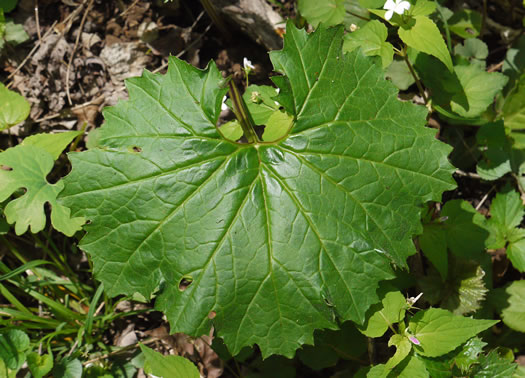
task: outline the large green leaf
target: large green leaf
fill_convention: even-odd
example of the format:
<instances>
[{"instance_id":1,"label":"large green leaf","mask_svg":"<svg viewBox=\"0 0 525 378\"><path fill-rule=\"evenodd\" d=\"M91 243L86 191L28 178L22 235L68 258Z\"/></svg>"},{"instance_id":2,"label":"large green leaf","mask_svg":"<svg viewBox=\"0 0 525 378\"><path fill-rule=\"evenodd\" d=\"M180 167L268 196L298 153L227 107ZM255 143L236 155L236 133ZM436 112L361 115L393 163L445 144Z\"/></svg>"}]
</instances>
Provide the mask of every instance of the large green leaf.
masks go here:
<instances>
[{"instance_id":1,"label":"large green leaf","mask_svg":"<svg viewBox=\"0 0 525 378\"><path fill-rule=\"evenodd\" d=\"M92 258L96 277L101 280L110 295L139 293L149 298L157 289L156 308L165 312L173 331L197 335L209 331L210 321L234 355L245 345L259 344L264 357L277 352L291 357L300 345L312 342L315 328L336 328L336 318L363 323L367 309L379 300L376 291L380 280L394 278L390 261L402 267L413 252L412 235L420 231L419 216L423 202L440 199L441 192L454 187L446 154L451 150L434 138L434 131L425 127L426 109L397 100L397 90L383 78L382 68L359 52L342 55L343 28L319 29L310 35L288 24L284 49L270 54L276 70L284 75L273 78L281 90L277 99L296 119L290 134L277 143L238 144L222 139L215 128L225 90L221 88L222 76L212 62L204 72L172 57L167 75L144 74L127 82L130 99L104 111L106 122L99 132L98 148L70 155L73 167L61 196L63 202L91 221L81 246Z\"/></svg>"},{"instance_id":2,"label":"large green leaf","mask_svg":"<svg viewBox=\"0 0 525 378\"><path fill-rule=\"evenodd\" d=\"M477 334L497 323L499 321L474 319L455 315L448 311L442 309L432 308L417 313L409 322L409 328L412 334L416 336L421 345L415 347L419 354L430 357L436 357L442 355L451 351Z\"/></svg>"}]
</instances>

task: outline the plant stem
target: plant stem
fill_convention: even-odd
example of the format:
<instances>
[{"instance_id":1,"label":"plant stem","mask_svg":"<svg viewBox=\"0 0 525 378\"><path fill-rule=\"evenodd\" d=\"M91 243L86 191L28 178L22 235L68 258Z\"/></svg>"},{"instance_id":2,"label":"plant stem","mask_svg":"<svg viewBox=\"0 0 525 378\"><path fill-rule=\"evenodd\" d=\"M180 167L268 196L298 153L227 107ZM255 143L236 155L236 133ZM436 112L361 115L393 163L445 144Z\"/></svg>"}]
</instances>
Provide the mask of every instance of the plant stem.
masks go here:
<instances>
[{"instance_id":1,"label":"plant stem","mask_svg":"<svg viewBox=\"0 0 525 378\"><path fill-rule=\"evenodd\" d=\"M355 13L350 11L346 10L346 14L347 13L355 17L365 21L370 21L371 19L361 15Z\"/></svg>"},{"instance_id":2,"label":"plant stem","mask_svg":"<svg viewBox=\"0 0 525 378\"><path fill-rule=\"evenodd\" d=\"M231 35L223 20L217 13L213 5L212 6L212 1L208 0L201 0L200 2L208 15L212 20L219 30L223 33L227 40L231 40Z\"/></svg>"},{"instance_id":3,"label":"plant stem","mask_svg":"<svg viewBox=\"0 0 525 378\"><path fill-rule=\"evenodd\" d=\"M448 23L442 12L441 8L438 4L437 9L438 11L442 20L443 20L445 31L447 46L450 54L452 54L452 48L450 32L449 28Z\"/></svg>"},{"instance_id":4,"label":"plant stem","mask_svg":"<svg viewBox=\"0 0 525 378\"><path fill-rule=\"evenodd\" d=\"M230 80L228 84L229 86L229 94L233 104L233 109L237 119L239 122L246 138L249 144L261 142L260 141L254 129L255 125L252 118L242 97L238 89L233 80Z\"/></svg>"},{"instance_id":5,"label":"plant stem","mask_svg":"<svg viewBox=\"0 0 525 378\"><path fill-rule=\"evenodd\" d=\"M426 95L423 87L420 80L415 71L408 57L406 50L406 45L403 49L403 50L401 55L405 61L409 69L409 70L415 81L419 91L426 105L428 103L428 99Z\"/></svg>"}]
</instances>

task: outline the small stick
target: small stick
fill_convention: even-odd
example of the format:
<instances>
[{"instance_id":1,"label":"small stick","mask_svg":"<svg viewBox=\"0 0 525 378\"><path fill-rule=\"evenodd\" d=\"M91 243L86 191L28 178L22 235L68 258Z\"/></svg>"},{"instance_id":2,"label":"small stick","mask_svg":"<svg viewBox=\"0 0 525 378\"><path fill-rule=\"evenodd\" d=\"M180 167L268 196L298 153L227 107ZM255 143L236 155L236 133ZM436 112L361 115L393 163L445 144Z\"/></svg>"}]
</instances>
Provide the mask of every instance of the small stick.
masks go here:
<instances>
[{"instance_id":1,"label":"small stick","mask_svg":"<svg viewBox=\"0 0 525 378\"><path fill-rule=\"evenodd\" d=\"M459 176L467 177L475 179L483 179L478 174L469 172L466 172L462 170L458 169L456 169L455 174L457 174Z\"/></svg>"},{"instance_id":2,"label":"small stick","mask_svg":"<svg viewBox=\"0 0 525 378\"><path fill-rule=\"evenodd\" d=\"M139 1L140 0L135 0L131 5L118 15L121 17L123 16L135 6Z\"/></svg>"},{"instance_id":3,"label":"small stick","mask_svg":"<svg viewBox=\"0 0 525 378\"><path fill-rule=\"evenodd\" d=\"M74 47L72 52L67 66L66 75L66 92L69 104L69 105L73 105L70 94L69 81L70 72L71 66L76 50L78 46L84 24L87 18L87 16L93 4L94 0L90 0L82 18L78 31Z\"/></svg>"},{"instance_id":4,"label":"small stick","mask_svg":"<svg viewBox=\"0 0 525 378\"><path fill-rule=\"evenodd\" d=\"M41 35L39 19L39 13L38 0L35 0L35 7L34 7L36 23L37 34L39 42L41 43L42 38Z\"/></svg>"}]
</instances>

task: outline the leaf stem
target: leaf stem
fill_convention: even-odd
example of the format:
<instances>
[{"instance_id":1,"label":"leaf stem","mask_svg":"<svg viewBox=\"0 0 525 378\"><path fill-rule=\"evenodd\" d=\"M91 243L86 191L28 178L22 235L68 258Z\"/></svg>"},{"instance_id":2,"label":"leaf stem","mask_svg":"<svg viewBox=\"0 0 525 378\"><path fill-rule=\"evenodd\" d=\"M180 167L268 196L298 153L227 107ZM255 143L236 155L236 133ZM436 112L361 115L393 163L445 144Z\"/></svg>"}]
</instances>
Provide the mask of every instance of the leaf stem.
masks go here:
<instances>
[{"instance_id":1,"label":"leaf stem","mask_svg":"<svg viewBox=\"0 0 525 378\"><path fill-rule=\"evenodd\" d=\"M242 96L239 91L233 80L230 80L228 84L229 88L229 94L233 104L233 110L240 124L248 143L252 144L261 142L258 137L255 131L255 125Z\"/></svg>"},{"instance_id":2,"label":"leaf stem","mask_svg":"<svg viewBox=\"0 0 525 378\"><path fill-rule=\"evenodd\" d=\"M419 91L426 105L428 103L428 99L426 95L423 87L420 80L415 71L408 57L406 49L406 46L404 46L403 50L401 55L405 61L409 69L409 70L415 81Z\"/></svg>"},{"instance_id":3,"label":"leaf stem","mask_svg":"<svg viewBox=\"0 0 525 378\"><path fill-rule=\"evenodd\" d=\"M450 54L452 55L452 48L450 32L447 19L445 17L443 13L440 4L439 6L438 4L437 9L443 22L445 31L447 46Z\"/></svg>"},{"instance_id":4,"label":"leaf stem","mask_svg":"<svg viewBox=\"0 0 525 378\"><path fill-rule=\"evenodd\" d=\"M361 15L355 13L350 11L346 10L346 13L351 15L362 20L366 21L370 21L371 19Z\"/></svg>"}]
</instances>

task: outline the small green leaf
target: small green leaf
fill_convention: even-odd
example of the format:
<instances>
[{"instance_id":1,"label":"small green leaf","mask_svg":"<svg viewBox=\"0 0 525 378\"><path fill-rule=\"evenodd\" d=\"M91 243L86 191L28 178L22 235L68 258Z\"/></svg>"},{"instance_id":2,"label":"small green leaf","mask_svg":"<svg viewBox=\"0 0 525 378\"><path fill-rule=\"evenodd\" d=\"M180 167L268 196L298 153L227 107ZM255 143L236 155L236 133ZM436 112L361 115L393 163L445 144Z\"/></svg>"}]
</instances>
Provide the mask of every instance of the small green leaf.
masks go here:
<instances>
[{"instance_id":1,"label":"small green leaf","mask_svg":"<svg viewBox=\"0 0 525 378\"><path fill-rule=\"evenodd\" d=\"M346 34L344 42L343 49L346 53L352 51L360 47L366 56L380 56L382 61L383 68L385 68L391 64L393 59L393 47L390 43L386 42L388 35L387 27L382 23L376 20L372 20L356 31Z\"/></svg>"},{"instance_id":2,"label":"small green leaf","mask_svg":"<svg viewBox=\"0 0 525 378\"><path fill-rule=\"evenodd\" d=\"M454 48L455 54L462 56L468 59L474 59L483 60L487 58L488 54L488 47L486 43L479 39L475 38L467 39L462 43L464 44L458 43Z\"/></svg>"},{"instance_id":3,"label":"small green leaf","mask_svg":"<svg viewBox=\"0 0 525 378\"><path fill-rule=\"evenodd\" d=\"M82 363L77 359L72 359L64 358L57 364L55 366L52 372L54 378L81 378L83 370Z\"/></svg>"},{"instance_id":4,"label":"small green leaf","mask_svg":"<svg viewBox=\"0 0 525 378\"><path fill-rule=\"evenodd\" d=\"M497 348L489 352L487 356L483 355L478 359L478 363L471 373L471 376L477 378L505 378L512 377L518 366L513 360L512 354L509 355L510 359L506 357L504 348Z\"/></svg>"},{"instance_id":5,"label":"small green leaf","mask_svg":"<svg viewBox=\"0 0 525 378\"><path fill-rule=\"evenodd\" d=\"M444 63L451 73L453 70L453 66L451 58L444 40L438 28L432 20L425 16L416 16L406 25L401 25L398 31L399 36L404 43L417 50L434 56Z\"/></svg>"},{"instance_id":6,"label":"small green leaf","mask_svg":"<svg viewBox=\"0 0 525 378\"><path fill-rule=\"evenodd\" d=\"M47 354L41 355L36 352L32 352L27 355L27 361L28 365L33 377L37 378L41 378L50 372L53 367L53 357L51 354Z\"/></svg>"},{"instance_id":7,"label":"small green leaf","mask_svg":"<svg viewBox=\"0 0 525 378\"><path fill-rule=\"evenodd\" d=\"M402 362L408 355L412 349L412 345L408 338L405 336L397 334L393 334L388 343L388 346L395 346L396 350L395 354L388 360L385 366L385 370L390 371Z\"/></svg>"},{"instance_id":8,"label":"small green leaf","mask_svg":"<svg viewBox=\"0 0 525 378\"><path fill-rule=\"evenodd\" d=\"M382 364L376 365L371 368L367 375L367 378L386 378L384 377L393 378L428 378L429 374L426 369L425 365L421 359L416 356L412 354L406 358L390 372L386 369L386 365Z\"/></svg>"},{"instance_id":9,"label":"small green leaf","mask_svg":"<svg viewBox=\"0 0 525 378\"><path fill-rule=\"evenodd\" d=\"M461 9L463 10L456 11L452 17L448 21L449 30L461 37L466 39L471 38L475 38L479 36L481 31L482 17L480 13L469 9Z\"/></svg>"},{"instance_id":10,"label":"small green leaf","mask_svg":"<svg viewBox=\"0 0 525 378\"><path fill-rule=\"evenodd\" d=\"M266 122L264 131L262 137L263 141L267 142L271 142L276 141L286 136L290 129L293 121L293 117L282 111L277 110L272 114Z\"/></svg>"},{"instance_id":11,"label":"small green leaf","mask_svg":"<svg viewBox=\"0 0 525 378\"><path fill-rule=\"evenodd\" d=\"M497 193L490 206L490 214L491 216L487 223L491 226L500 228L505 235L519 225L525 214L525 210L519 194L517 191L509 190L506 192L501 192ZM507 240L508 236L504 236Z\"/></svg>"},{"instance_id":12,"label":"small green leaf","mask_svg":"<svg viewBox=\"0 0 525 378\"><path fill-rule=\"evenodd\" d=\"M418 353L424 356L435 357L448 353L472 337L499 322L492 320L479 320L455 315L448 311L442 309L432 308L417 313L409 322L409 327L410 331L420 342L421 346L414 346Z\"/></svg>"},{"instance_id":13,"label":"small green leaf","mask_svg":"<svg viewBox=\"0 0 525 378\"><path fill-rule=\"evenodd\" d=\"M24 97L15 92L8 89L0 82L0 131L13 126L23 121L28 117L30 110L30 105Z\"/></svg>"},{"instance_id":14,"label":"small green leaf","mask_svg":"<svg viewBox=\"0 0 525 378\"><path fill-rule=\"evenodd\" d=\"M424 293L424 298L432 305L440 304L440 307L447 309L457 315L463 315L477 311L481 307L481 303L484 299L487 292L483 279L485 274L482 268L478 265L469 261L452 259L449 265L449 274L446 280L442 281L434 270L430 269L425 277L421 278L419 282L421 289Z\"/></svg>"},{"instance_id":15,"label":"small green leaf","mask_svg":"<svg viewBox=\"0 0 525 378\"><path fill-rule=\"evenodd\" d=\"M173 355L169 355L165 356L149 348L142 344L139 344L142 352L144 353L145 357L144 371L149 374L161 377L178 378L200 378L200 373L196 366L190 361L184 357Z\"/></svg>"},{"instance_id":16,"label":"small green leaf","mask_svg":"<svg viewBox=\"0 0 525 378\"><path fill-rule=\"evenodd\" d=\"M25 352L29 349L30 341L26 333L17 329L11 329L5 332L0 333L0 359L4 361L6 367L10 370L16 372L21 368L26 359Z\"/></svg>"},{"instance_id":17,"label":"small green leaf","mask_svg":"<svg viewBox=\"0 0 525 378\"><path fill-rule=\"evenodd\" d=\"M419 54L416 62L416 66L425 85L433 91L433 102L447 110L454 112L463 117L471 118L481 115L493 101L495 96L505 85L508 79L505 75L497 72L488 72L475 65L460 66L455 66L453 73L445 71L436 60L423 54Z\"/></svg>"},{"instance_id":18,"label":"small green leaf","mask_svg":"<svg viewBox=\"0 0 525 378\"><path fill-rule=\"evenodd\" d=\"M8 43L13 47L18 45L28 40L29 36L28 35L21 24L16 24L12 21L7 21L5 25L5 33L3 38L7 44Z\"/></svg>"},{"instance_id":19,"label":"small green leaf","mask_svg":"<svg viewBox=\"0 0 525 378\"><path fill-rule=\"evenodd\" d=\"M440 273L443 280L447 278L448 264L448 258L446 252L447 248L454 254L459 257L476 260L485 252L485 241L490 235L484 227L485 222L485 218L475 210L469 202L462 200L451 200L446 203L443 208L439 218L435 222L425 225L423 233L419 238L422 251Z\"/></svg>"},{"instance_id":20,"label":"small green leaf","mask_svg":"<svg viewBox=\"0 0 525 378\"><path fill-rule=\"evenodd\" d=\"M53 156L47 151L42 148L31 145L18 145L0 153L0 201L6 200L20 188L26 189L24 194L8 203L4 210L7 220L11 224L15 223L15 231L18 236L25 233L29 227L33 233L43 230L46 223L46 217L44 211L44 205L48 202L51 206L51 221L54 228L68 236L72 236L75 232L79 230L84 222L84 218L71 218L69 209L57 203L56 198L65 185L60 180L55 184L50 184L46 179L54 164Z\"/></svg>"},{"instance_id":21,"label":"small green leaf","mask_svg":"<svg viewBox=\"0 0 525 378\"><path fill-rule=\"evenodd\" d=\"M520 230L516 230L515 235L519 236L519 240L511 240L506 252L508 257L512 264L517 270L521 272L525 272L525 230L521 229Z\"/></svg>"},{"instance_id":22,"label":"small green leaf","mask_svg":"<svg viewBox=\"0 0 525 378\"><path fill-rule=\"evenodd\" d=\"M502 121L488 123L482 126L478 131L476 138L479 146L482 151L482 159L479 160L476 168L479 175L485 180L495 180L512 171L512 150L511 143L505 132L504 126Z\"/></svg>"},{"instance_id":23,"label":"small green leaf","mask_svg":"<svg viewBox=\"0 0 525 378\"><path fill-rule=\"evenodd\" d=\"M298 9L301 15L306 18L309 23L315 28L322 22L325 26L331 26L340 24L343 22L345 15L345 11L344 0L326 0L322 1L314 0L298 0Z\"/></svg>"},{"instance_id":24,"label":"small green leaf","mask_svg":"<svg viewBox=\"0 0 525 378\"><path fill-rule=\"evenodd\" d=\"M518 227L525 214L525 210L519 193L513 190L507 189L506 193L499 192L492 202L490 210L491 218L486 222L487 228L490 232L490 236L486 243L488 249L498 249L507 246L507 254L513 265L517 269L522 272L525 271L525 230L515 228Z\"/></svg>"},{"instance_id":25,"label":"small green leaf","mask_svg":"<svg viewBox=\"0 0 525 378\"><path fill-rule=\"evenodd\" d=\"M437 5L435 1L423 0L417 0L416 4L412 6L409 10L409 14L413 16L427 16L435 12L436 8Z\"/></svg>"},{"instance_id":26,"label":"small green leaf","mask_svg":"<svg viewBox=\"0 0 525 378\"><path fill-rule=\"evenodd\" d=\"M517 331L525 333L525 280L518 281L514 281L510 286L505 289L505 292L509 295L507 307L503 308L501 312L503 321L507 326Z\"/></svg>"},{"instance_id":27,"label":"small green leaf","mask_svg":"<svg viewBox=\"0 0 525 378\"><path fill-rule=\"evenodd\" d=\"M410 71L405 61L403 60L394 59L393 61L387 69L385 73L385 78L390 79L397 88L401 90L407 90L411 85L415 83L415 80Z\"/></svg>"},{"instance_id":28,"label":"small green leaf","mask_svg":"<svg viewBox=\"0 0 525 378\"><path fill-rule=\"evenodd\" d=\"M480 355L487 344L478 337L474 337L469 340L463 345L461 350L456 356L454 360L456 364L461 370L463 373L467 373L471 365L477 362Z\"/></svg>"},{"instance_id":29,"label":"small green leaf","mask_svg":"<svg viewBox=\"0 0 525 378\"><path fill-rule=\"evenodd\" d=\"M265 125L274 113L279 110L279 104L276 103L274 99L278 94L276 88L269 86L250 85L243 94L243 98L246 104L255 124L258 125Z\"/></svg>"},{"instance_id":30,"label":"small green leaf","mask_svg":"<svg viewBox=\"0 0 525 378\"><path fill-rule=\"evenodd\" d=\"M389 326L399 322L404 318L407 305L406 300L402 293L386 285L379 291L381 302L374 305L367 311L367 319L363 326L358 326L358 329L365 335L369 337L380 337L385 333Z\"/></svg>"},{"instance_id":31,"label":"small green leaf","mask_svg":"<svg viewBox=\"0 0 525 378\"><path fill-rule=\"evenodd\" d=\"M219 129L222 135L227 139L232 141L236 141L240 139L243 135L243 131L241 126L238 120L233 120L221 125Z\"/></svg>"},{"instance_id":32,"label":"small green leaf","mask_svg":"<svg viewBox=\"0 0 525 378\"><path fill-rule=\"evenodd\" d=\"M70 131L53 134L45 133L35 134L25 138L22 142L22 145L31 145L39 147L45 150L50 153L54 160L57 160L61 153L77 136L82 134L82 131Z\"/></svg>"},{"instance_id":33,"label":"small green leaf","mask_svg":"<svg viewBox=\"0 0 525 378\"><path fill-rule=\"evenodd\" d=\"M513 130L525 130L525 75L522 75L516 83L516 85L505 98L502 113L506 128Z\"/></svg>"}]
</instances>

